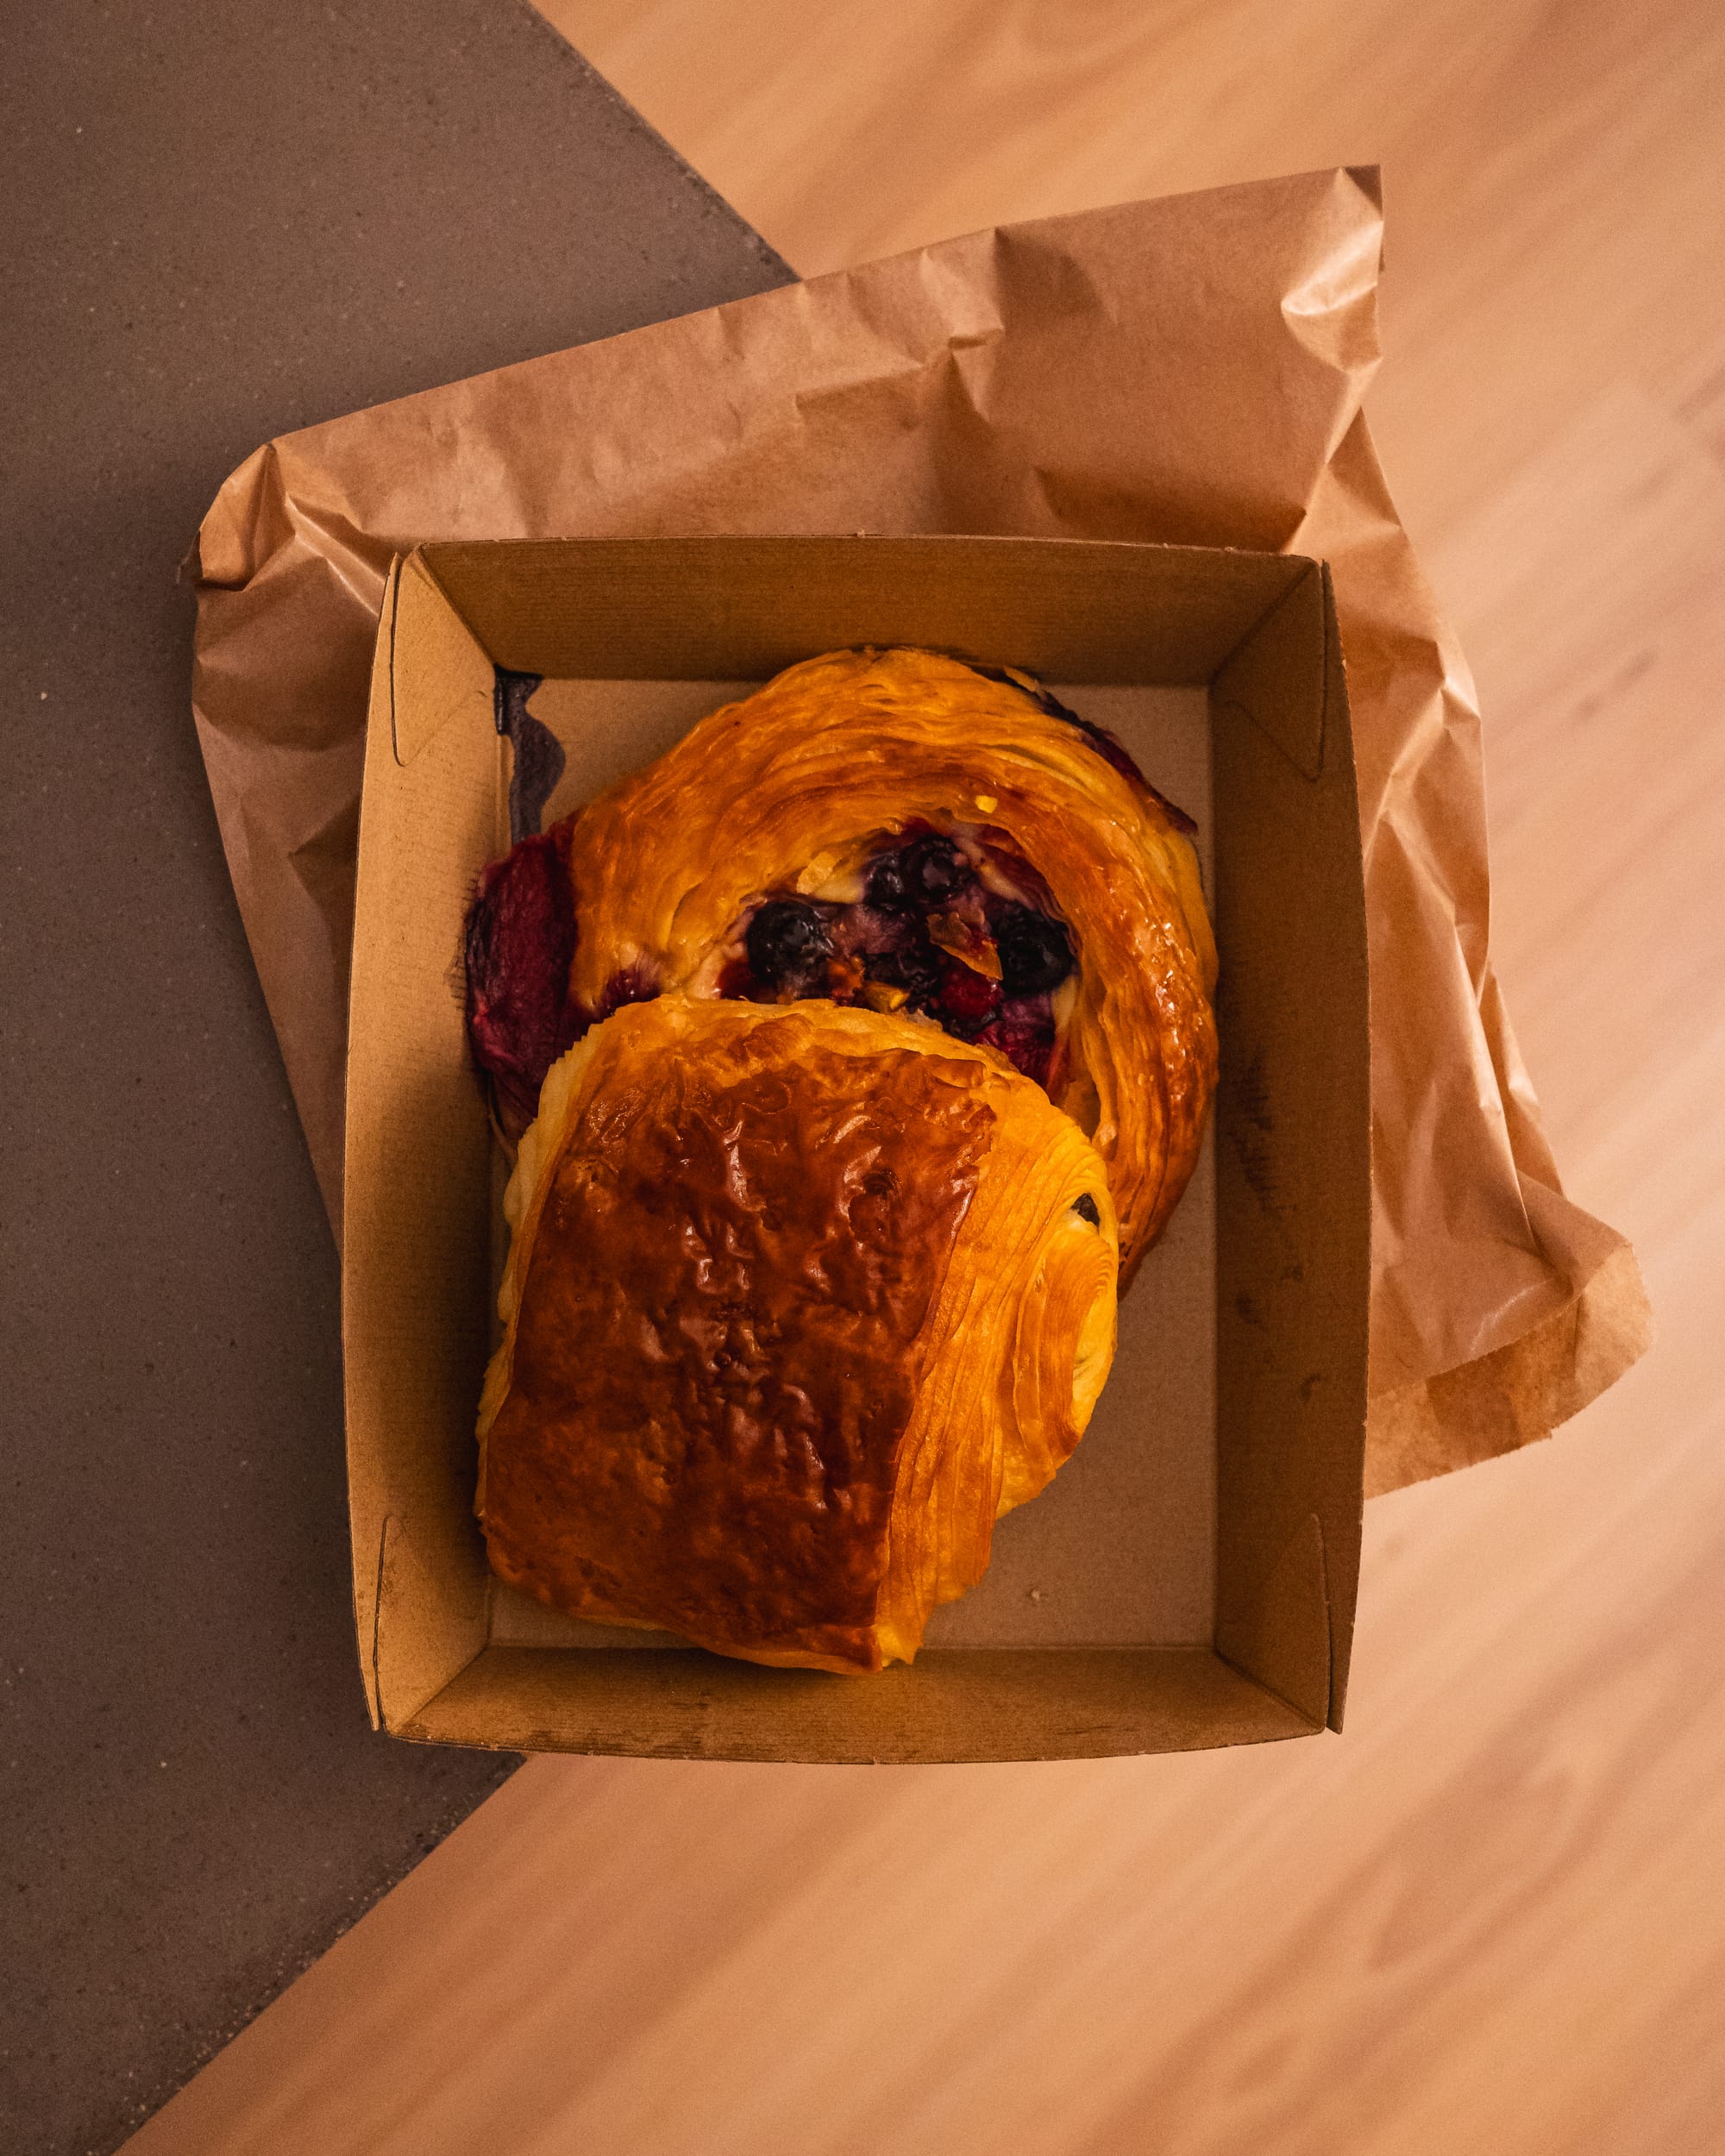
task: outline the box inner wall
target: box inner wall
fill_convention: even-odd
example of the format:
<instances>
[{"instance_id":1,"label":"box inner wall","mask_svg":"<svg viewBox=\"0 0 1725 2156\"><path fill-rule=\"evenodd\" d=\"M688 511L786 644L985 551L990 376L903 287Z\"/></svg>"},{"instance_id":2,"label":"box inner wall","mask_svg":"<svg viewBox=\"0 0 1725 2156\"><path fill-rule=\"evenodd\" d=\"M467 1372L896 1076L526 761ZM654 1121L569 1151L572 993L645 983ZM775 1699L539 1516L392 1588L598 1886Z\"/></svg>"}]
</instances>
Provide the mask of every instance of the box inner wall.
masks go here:
<instances>
[{"instance_id":1,"label":"box inner wall","mask_svg":"<svg viewBox=\"0 0 1725 2156\"><path fill-rule=\"evenodd\" d=\"M1212 1140L1208 1138L1191 1186L1121 1307L1120 1344L1113 1375L1082 1445L1045 1493L999 1523L989 1574L969 1595L934 1614L926 1638L931 1647L968 1648L1208 1645L1213 1635L1215 1570L1215 1198ZM533 694L529 709L564 747L566 768L544 811L549 824L671 747L699 718L756 685L746 682L547 680ZM1214 890L1210 728L1206 690L1194 687L1050 685L1065 703L1120 736L1152 784L1195 818L1206 891ZM668 1633L581 1623L549 1610L492 1581L489 1639L496 1645L656 1650L680 1644ZM497 850L506 848L507 749L502 749ZM498 1266L506 1247L499 1175L493 1244Z\"/></svg>"}]
</instances>

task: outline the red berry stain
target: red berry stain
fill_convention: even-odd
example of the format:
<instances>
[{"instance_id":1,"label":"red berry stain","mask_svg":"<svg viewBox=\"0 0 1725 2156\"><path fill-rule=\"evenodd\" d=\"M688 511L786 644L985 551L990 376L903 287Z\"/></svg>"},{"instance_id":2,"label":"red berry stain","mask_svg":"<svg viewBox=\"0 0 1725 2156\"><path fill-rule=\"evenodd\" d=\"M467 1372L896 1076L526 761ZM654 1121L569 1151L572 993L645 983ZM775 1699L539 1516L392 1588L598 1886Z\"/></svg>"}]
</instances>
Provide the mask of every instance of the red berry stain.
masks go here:
<instances>
[{"instance_id":1,"label":"red berry stain","mask_svg":"<svg viewBox=\"0 0 1725 2156\"><path fill-rule=\"evenodd\" d=\"M466 920L464 939L466 1019L471 1052L494 1118L510 1136L518 1136L536 1113L540 1086L549 1068L585 1030L569 999L569 973L576 943L575 907L566 861L555 832L528 837L483 871Z\"/></svg>"}]
</instances>

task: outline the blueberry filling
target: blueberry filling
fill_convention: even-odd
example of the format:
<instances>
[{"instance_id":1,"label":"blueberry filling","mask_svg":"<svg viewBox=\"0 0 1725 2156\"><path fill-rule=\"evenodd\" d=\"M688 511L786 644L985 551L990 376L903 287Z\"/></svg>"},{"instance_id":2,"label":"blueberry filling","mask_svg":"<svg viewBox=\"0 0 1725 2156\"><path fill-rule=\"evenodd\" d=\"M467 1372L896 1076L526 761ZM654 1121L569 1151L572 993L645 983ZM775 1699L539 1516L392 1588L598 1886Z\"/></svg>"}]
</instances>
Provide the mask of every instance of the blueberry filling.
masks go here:
<instances>
[{"instance_id":1,"label":"blueberry filling","mask_svg":"<svg viewBox=\"0 0 1725 2156\"><path fill-rule=\"evenodd\" d=\"M882 855L871 868L867 887L868 903L882 911L899 912L944 902L975 881L975 872L956 845L936 833Z\"/></svg>"},{"instance_id":2,"label":"blueberry filling","mask_svg":"<svg viewBox=\"0 0 1725 2156\"><path fill-rule=\"evenodd\" d=\"M746 932L745 945L751 970L762 984L775 989L795 988L815 993L825 984L825 961L831 946L825 924L817 907L801 899L769 900L756 910Z\"/></svg>"},{"instance_id":3,"label":"blueberry filling","mask_svg":"<svg viewBox=\"0 0 1725 2156\"><path fill-rule=\"evenodd\" d=\"M1009 994L1049 993L1063 981L1072 971L1073 959L1070 937L1063 924L1026 906L1009 902L1002 906L992 924L1001 967L1003 987Z\"/></svg>"},{"instance_id":4,"label":"blueberry filling","mask_svg":"<svg viewBox=\"0 0 1725 2156\"><path fill-rule=\"evenodd\" d=\"M1046 1084L1052 1069L1057 1032L1051 995L1074 971L1075 953L1068 928L1048 912L988 886L972 858L950 838L927 830L881 849L866 867L861 902L848 904L789 897L769 898L754 912L743 932L743 954L721 969L719 995L768 1001L827 997L842 1005L928 1015L956 1037L995 1048L1024 1074ZM988 856L1021 891L1042 887L1027 865L997 853Z\"/></svg>"},{"instance_id":5,"label":"blueberry filling","mask_svg":"<svg viewBox=\"0 0 1725 2156\"><path fill-rule=\"evenodd\" d=\"M902 989L906 993L909 1007L921 1011L931 1011L939 995L944 971L943 956L926 942L919 941L898 950L864 959L865 978L889 989Z\"/></svg>"},{"instance_id":6,"label":"blueberry filling","mask_svg":"<svg viewBox=\"0 0 1725 2156\"><path fill-rule=\"evenodd\" d=\"M1072 1210L1090 1225L1096 1226L1101 1225L1101 1214L1095 1200L1088 1193L1081 1194L1073 1203Z\"/></svg>"}]
</instances>

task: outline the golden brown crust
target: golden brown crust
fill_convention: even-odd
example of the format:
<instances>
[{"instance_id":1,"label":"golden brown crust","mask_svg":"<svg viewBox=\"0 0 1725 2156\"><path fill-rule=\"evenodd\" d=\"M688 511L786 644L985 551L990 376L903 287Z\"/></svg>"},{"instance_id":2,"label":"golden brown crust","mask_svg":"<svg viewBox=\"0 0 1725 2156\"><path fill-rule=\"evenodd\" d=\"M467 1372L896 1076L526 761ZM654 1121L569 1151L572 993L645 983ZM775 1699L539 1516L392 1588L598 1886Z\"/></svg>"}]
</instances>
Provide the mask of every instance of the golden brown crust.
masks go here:
<instances>
[{"instance_id":1,"label":"golden brown crust","mask_svg":"<svg viewBox=\"0 0 1725 2156\"><path fill-rule=\"evenodd\" d=\"M915 1404L917 1345L971 1197L992 1118L974 1067L900 1051L879 1059L859 1100L850 1060L813 1049L789 1075L737 1041L704 1059L668 1060L592 1116L552 1171L516 1339L511 1398L492 1433L486 1521L499 1563L568 1604L590 1601L699 1637L723 1633L766 1646L794 1635L836 1654L859 1655L884 1574L897 1451Z\"/></svg>"},{"instance_id":2,"label":"golden brown crust","mask_svg":"<svg viewBox=\"0 0 1725 2156\"><path fill-rule=\"evenodd\" d=\"M1107 761L1080 729L1017 686L930 652L837 652L792 667L750 697L711 715L665 756L599 798L576 818L567 834L580 931L569 983L576 1007L591 1017L614 1007L620 982L699 996L715 994L741 918L768 893L812 888L863 842L919 821L992 833L1035 868L1077 944L1078 981L1065 1031L1071 1067L1059 1094L1107 1162L1128 1275L1172 1210L1195 1163L1215 1079L1214 950L1184 818Z\"/></svg>"},{"instance_id":3,"label":"golden brown crust","mask_svg":"<svg viewBox=\"0 0 1725 2156\"><path fill-rule=\"evenodd\" d=\"M493 1567L510 1583L574 1614L667 1626L702 1645L756 1659L863 1671L916 1651L929 1610L981 1576L997 1513L1041 1487L1076 1443L1111 1355L1116 1247L1099 1161L1082 1137L1031 1082L922 1022L811 1003L780 1009L669 999L620 1011L553 1069L511 1188L515 1240L501 1301L506 1335L486 1381L480 1509ZM1074 1377L1085 1326L1090 1358Z\"/></svg>"}]
</instances>

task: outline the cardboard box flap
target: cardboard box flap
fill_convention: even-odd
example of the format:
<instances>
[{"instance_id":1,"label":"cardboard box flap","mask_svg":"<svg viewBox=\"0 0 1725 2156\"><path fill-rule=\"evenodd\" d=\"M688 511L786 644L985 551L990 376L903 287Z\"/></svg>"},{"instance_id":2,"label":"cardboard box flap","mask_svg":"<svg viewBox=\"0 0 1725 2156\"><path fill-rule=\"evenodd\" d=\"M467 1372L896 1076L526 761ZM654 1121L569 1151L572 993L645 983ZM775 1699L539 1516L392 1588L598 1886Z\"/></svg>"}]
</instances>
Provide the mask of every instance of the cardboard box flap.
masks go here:
<instances>
[{"instance_id":1,"label":"cardboard box flap","mask_svg":"<svg viewBox=\"0 0 1725 2156\"><path fill-rule=\"evenodd\" d=\"M352 975L343 1233L343 1334L355 1604L367 1697L374 1721L413 1711L480 1652L486 1635L488 1573L473 1514L474 1407L489 1345L491 1139L484 1110L461 1054L449 1055L452 1018L459 1037L459 1005L448 971L459 950L468 884L452 867L493 850L502 758L490 705L491 662L411 560L392 573L374 667L359 852L358 921ZM430 983L417 961L438 953Z\"/></svg>"},{"instance_id":2,"label":"cardboard box flap","mask_svg":"<svg viewBox=\"0 0 1725 2156\"><path fill-rule=\"evenodd\" d=\"M1293 593L1224 667L1214 688L1217 868L1214 919L1223 961L1217 1004L1222 1062L1218 1098L1219 1505L1217 1649L1296 1706L1339 1727L1346 1689L1363 1512L1362 1476L1338 1433L1364 1421L1370 1268L1371 1152L1367 944L1352 752L1327 571Z\"/></svg>"},{"instance_id":3,"label":"cardboard box flap","mask_svg":"<svg viewBox=\"0 0 1725 2156\"><path fill-rule=\"evenodd\" d=\"M1214 700L1243 714L1281 750L1302 777L1315 784L1322 776L1325 714L1329 693L1327 639L1333 634L1333 617L1322 573L1313 564L1241 643L1218 674L1214 688ZM1312 654L1323 655L1314 666Z\"/></svg>"},{"instance_id":4,"label":"cardboard box flap","mask_svg":"<svg viewBox=\"0 0 1725 2156\"><path fill-rule=\"evenodd\" d=\"M1321 1520L1309 1513L1296 1522L1284 1542L1264 1562L1241 1566L1242 1546L1237 1545L1226 1590L1219 1570L1218 1652L1235 1668L1320 1726L1340 1727L1341 1701L1338 1688L1324 1535ZM1261 1561L1264 1545L1249 1553Z\"/></svg>"},{"instance_id":5,"label":"cardboard box flap","mask_svg":"<svg viewBox=\"0 0 1725 2156\"><path fill-rule=\"evenodd\" d=\"M419 552L395 566L380 630L379 679L387 690L389 730L395 758L404 768L424 752L448 724L461 724L471 729L495 728L496 667L487 651L447 600ZM414 683L413 694L398 701L394 692L398 677Z\"/></svg>"},{"instance_id":6,"label":"cardboard box flap","mask_svg":"<svg viewBox=\"0 0 1725 2156\"><path fill-rule=\"evenodd\" d=\"M775 1671L687 1650L614 1653L492 1646L419 1711L393 1727L410 1740L480 1744L500 1749L842 1764L928 1764L1139 1754L1312 1736L1322 1725L1201 1649L1095 1651L934 1651L865 1680L832 1679L824 1671Z\"/></svg>"},{"instance_id":7,"label":"cardboard box flap","mask_svg":"<svg viewBox=\"0 0 1725 2156\"><path fill-rule=\"evenodd\" d=\"M432 543L414 555L500 667L553 677L764 679L813 652L869 644L911 643L1024 668L1051 681L1204 684L1277 603L1312 573L1305 558L1090 540L854 536Z\"/></svg>"}]
</instances>

